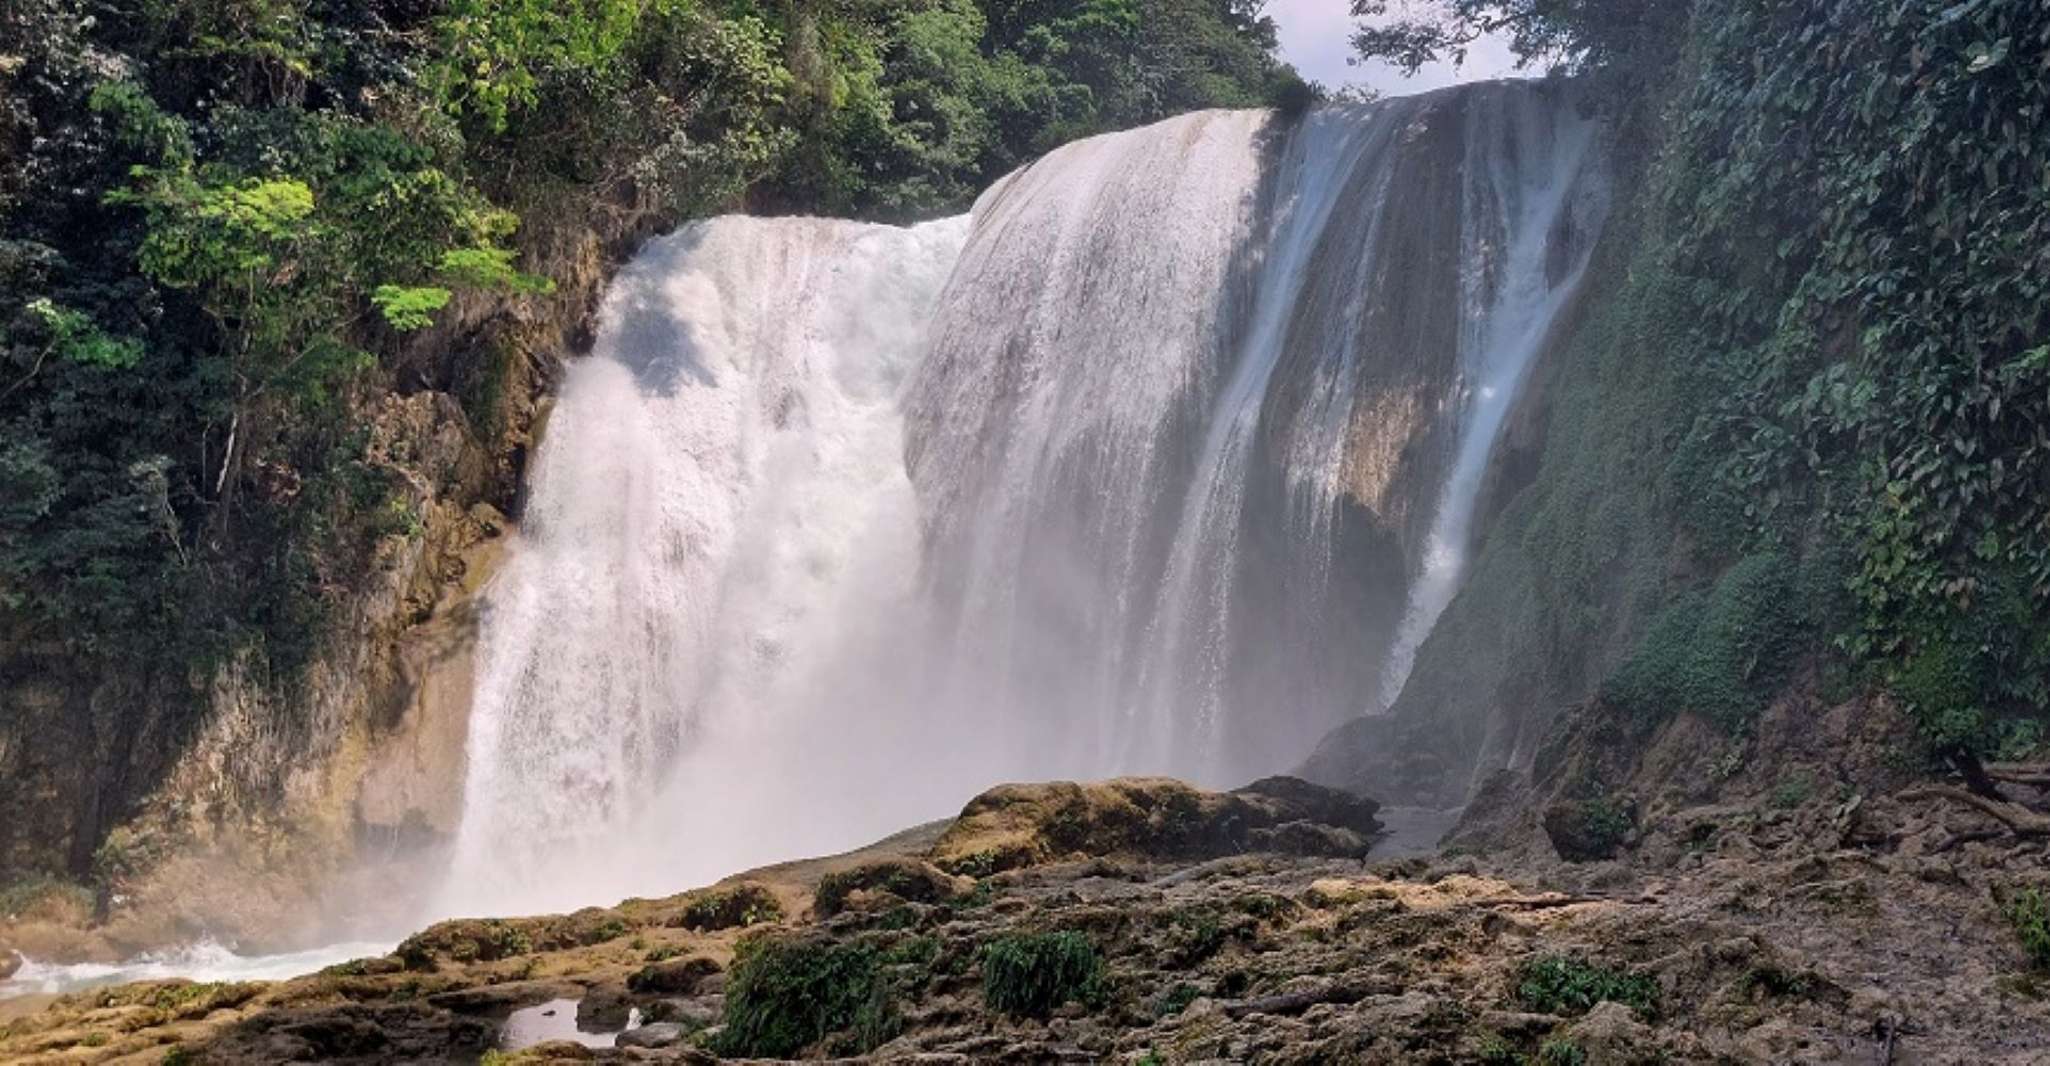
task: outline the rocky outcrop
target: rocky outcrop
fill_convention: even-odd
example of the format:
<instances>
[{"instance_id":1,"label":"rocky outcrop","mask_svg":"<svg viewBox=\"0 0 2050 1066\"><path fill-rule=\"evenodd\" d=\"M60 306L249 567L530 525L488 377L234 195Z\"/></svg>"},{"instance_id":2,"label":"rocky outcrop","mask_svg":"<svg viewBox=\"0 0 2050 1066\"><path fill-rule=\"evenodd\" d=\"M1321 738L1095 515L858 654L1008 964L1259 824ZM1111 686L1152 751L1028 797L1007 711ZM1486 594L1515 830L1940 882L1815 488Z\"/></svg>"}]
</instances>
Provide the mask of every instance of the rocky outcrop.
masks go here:
<instances>
[{"instance_id":1,"label":"rocky outcrop","mask_svg":"<svg viewBox=\"0 0 2050 1066\"><path fill-rule=\"evenodd\" d=\"M1171 779L1132 778L1087 785L1071 783L999 786L972 800L932 850L933 861L946 870L983 875L1077 856L1137 860L1201 860L1259 850L1321 856L1362 857L1381 829L1374 802L1293 779L1277 776L1229 793L1210 793Z\"/></svg>"},{"instance_id":2,"label":"rocky outcrop","mask_svg":"<svg viewBox=\"0 0 2050 1066\"><path fill-rule=\"evenodd\" d=\"M964 894L929 892L944 880L900 878L998 825L1006 838L1085 797L1099 808L1189 803L1208 812L1240 809L1232 796L1161 781L1006 787L980 796L958 820L844 856L771 868L695 893L548 918L445 923L414 937L399 953L272 985L156 982L72 995L0 1027L0 1056L108 1062L172 1053L211 1063L472 1058L500 1046L516 1061L710 1062L722 1055L846 1056L912 1062L1639 1062L1972 1061L2025 1064L2050 1037L2050 1002L2028 993L2038 979L1996 899L2045 882L2034 851L1976 832L1975 816L1873 796L1850 821L1833 795L1689 798L1688 783L1644 793L1644 836L1610 860L1572 864L1507 844L1494 854L1362 862L1261 851L1199 859L1181 823L1151 819L1082 837L1083 847L971 879ZM1505 777L1488 783L1499 835L1538 833ZM775 916L743 926L695 921L740 897L777 900ZM818 909L813 901L829 877L854 873L874 905ZM1276 789L1342 817L1350 804L1287 784ZM569 1034L579 1040L504 1047L518 1033ZM1303 818L1334 833L1359 829Z\"/></svg>"}]
</instances>

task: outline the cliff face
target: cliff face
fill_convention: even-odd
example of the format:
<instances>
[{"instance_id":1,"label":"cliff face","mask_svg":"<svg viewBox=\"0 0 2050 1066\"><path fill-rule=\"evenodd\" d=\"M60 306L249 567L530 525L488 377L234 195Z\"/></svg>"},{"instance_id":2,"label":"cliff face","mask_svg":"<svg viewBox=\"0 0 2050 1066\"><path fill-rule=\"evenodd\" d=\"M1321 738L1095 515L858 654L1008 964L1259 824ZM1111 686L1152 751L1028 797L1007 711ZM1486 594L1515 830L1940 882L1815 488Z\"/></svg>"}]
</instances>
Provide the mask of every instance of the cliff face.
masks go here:
<instances>
[{"instance_id":1,"label":"cliff face","mask_svg":"<svg viewBox=\"0 0 2050 1066\"><path fill-rule=\"evenodd\" d=\"M260 946L321 934L323 923L377 915L311 913L306 905L346 869L429 854L458 816L478 598L517 515L521 478L564 358L580 345L610 265L653 224L647 210L593 208L585 215L530 220L526 251L559 285L547 299L460 298L438 325L411 338L396 363L394 390L377 393L356 415L365 436L364 463L404 486L386 506L405 517L376 542L364 582L339 592L312 658L297 678L281 683L247 655L195 679L169 663L121 662L94 670L63 649L0 641L0 699L11 713L0 721L0 770L9 781L0 828L0 871L88 871L121 900L90 937L18 930L13 938L25 948L46 934L59 954L117 954L205 934ZM191 686L200 687L197 721L188 720Z\"/></svg>"}]
</instances>

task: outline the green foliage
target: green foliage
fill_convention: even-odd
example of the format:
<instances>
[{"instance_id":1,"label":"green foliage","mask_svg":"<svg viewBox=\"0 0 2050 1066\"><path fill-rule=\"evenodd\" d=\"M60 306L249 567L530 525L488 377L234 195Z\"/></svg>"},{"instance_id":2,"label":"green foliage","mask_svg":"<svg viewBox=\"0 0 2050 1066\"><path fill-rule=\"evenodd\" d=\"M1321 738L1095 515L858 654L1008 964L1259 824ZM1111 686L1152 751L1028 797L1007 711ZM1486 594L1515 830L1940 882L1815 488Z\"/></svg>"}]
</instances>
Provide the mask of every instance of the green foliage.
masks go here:
<instances>
[{"instance_id":1,"label":"green foliage","mask_svg":"<svg viewBox=\"0 0 2050 1066\"><path fill-rule=\"evenodd\" d=\"M13 920L32 916L46 910L84 915L92 914L96 898L90 888L60 879L44 876L33 876L11 882L0 890L0 920Z\"/></svg>"},{"instance_id":2,"label":"green foliage","mask_svg":"<svg viewBox=\"0 0 2050 1066\"><path fill-rule=\"evenodd\" d=\"M1660 181L1679 234L1673 261L1700 282L1696 323L1725 392L1697 424L1703 451L1726 456L1715 472L1726 494L1754 501L1745 514L1753 539L1784 542L1816 533L1849 549L1848 588L1859 611L1842 644L1904 695L1936 745L1988 749L2002 716L2050 709L2050 614L2050 442L2041 429L2050 415L2050 290L2043 249L2050 246L2050 89L2037 74L2050 51L2050 28L2028 0L1902 3L1879 13L1849 0L1810 0L1781 6L1705 3L1696 12L1696 75L1683 87L1675 139ZM1757 188L1803 189L1802 208L1782 199L1758 211Z\"/></svg>"},{"instance_id":3,"label":"green foliage","mask_svg":"<svg viewBox=\"0 0 2050 1066\"><path fill-rule=\"evenodd\" d=\"M1061 1004L1073 1001L1092 1008L1100 1006L1108 995L1103 963L1090 939L1080 932L1063 931L1039 934L1020 934L1003 937L984 945L982 966L984 1003L993 1010L1020 1017L1044 1017Z\"/></svg>"},{"instance_id":4,"label":"green foliage","mask_svg":"<svg viewBox=\"0 0 2050 1066\"><path fill-rule=\"evenodd\" d=\"M371 299L391 327L402 332L424 328L432 323L432 313L446 306L453 295L449 290L437 287L404 287L387 284L378 286L372 293Z\"/></svg>"},{"instance_id":5,"label":"green foliage","mask_svg":"<svg viewBox=\"0 0 2050 1066\"><path fill-rule=\"evenodd\" d=\"M780 919L783 915L782 905L766 887L752 883L743 883L727 889L710 889L694 896L684 908L677 924L696 931L714 931L732 928L746 928Z\"/></svg>"},{"instance_id":6,"label":"green foliage","mask_svg":"<svg viewBox=\"0 0 2050 1066\"><path fill-rule=\"evenodd\" d=\"M112 370L130 369L140 361L143 353L141 342L133 338L108 336L84 312L62 307L45 297L29 301L26 307L28 313L42 322L50 334L50 350L61 357L75 362Z\"/></svg>"},{"instance_id":7,"label":"green foliage","mask_svg":"<svg viewBox=\"0 0 2050 1066\"><path fill-rule=\"evenodd\" d=\"M1178 982L1162 993L1156 1000L1153 1006L1153 1012L1156 1017L1167 1017L1177 1015L1188 1008L1201 994L1200 988L1185 982Z\"/></svg>"},{"instance_id":8,"label":"green foliage","mask_svg":"<svg viewBox=\"0 0 2050 1066\"><path fill-rule=\"evenodd\" d=\"M1437 59L1463 63L1468 48L1484 36L1505 37L1522 64L1549 62L1574 72L1607 71L1617 67L1644 68L1672 52L1688 7L1684 0L1452 0L1420 15L1415 5L1394 5L1386 0L1351 0L1352 14L1375 21L1356 27L1351 43L1363 58L1385 60L1410 73ZM1393 6L1402 17L1386 19Z\"/></svg>"},{"instance_id":9,"label":"green foliage","mask_svg":"<svg viewBox=\"0 0 2050 1066\"><path fill-rule=\"evenodd\" d=\"M864 943L835 944L824 941L760 937L743 942L730 973L717 1052L729 1056L787 1058L839 1031L852 1029L858 1051L867 1051L891 1038L898 1023L876 948Z\"/></svg>"},{"instance_id":10,"label":"green foliage","mask_svg":"<svg viewBox=\"0 0 2050 1066\"><path fill-rule=\"evenodd\" d=\"M2040 889L2029 888L2014 893L2005 903L2003 911L2014 929L2031 964L2039 970L2050 970L2050 896Z\"/></svg>"},{"instance_id":11,"label":"green foliage","mask_svg":"<svg viewBox=\"0 0 2050 1066\"><path fill-rule=\"evenodd\" d=\"M1534 1061L1539 1066L1584 1066L1588 1062L1586 1051L1569 1039L1562 1037L1547 1039L1540 1047Z\"/></svg>"},{"instance_id":12,"label":"green foliage","mask_svg":"<svg viewBox=\"0 0 2050 1066\"><path fill-rule=\"evenodd\" d=\"M1814 795L1814 779L1804 771L1796 771L1781 779L1775 786L1771 796L1771 804L1775 809L1788 810L1796 808L1807 802Z\"/></svg>"},{"instance_id":13,"label":"green foliage","mask_svg":"<svg viewBox=\"0 0 2050 1066\"><path fill-rule=\"evenodd\" d=\"M1581 805L1582 833L1595 854L1612 855L1619 849L1635 825L1634 804L1604 793L1586 801Z\"/></svg>"},{"instance_id":14,"label":"green foliage","mask_svg":"<svg viewBox=\"0 0 2050 1066\"><path fill-rule=\"evenodd\" d=\"M1801 643L1802 613L1793 592L1793 566L1780 556L1762 555L1746 558L1727 568L1708 593L1683 595L1655 616L1638 648L1605 685L1605 698L1647 719L1656 720L1680 709L1709 715L1730 731L1741 727L1780 686Z\"/></svg>"},{"instance_id":15,"label":"green foliage","mask_svg":"<svg viewBox=\"0 0 2050 1066\"><path fill-rule=\"evenodd\" d=\"M610 83L642 18L652 10L665 15L678 5L667 0L652 5L643 0L452 0L434 25L442 46L427 78L444 107L455 115L475 114L493 133L503 133L513 112L538 103L543 79L570 74Z\"/></svg>"},{"instance_id":16,"label":"green foliage","mask_svg":"<svg viewBox=\"0 0 2050 1066\"><path fill-rule=\"evenodd\" d=\"M1655 979L1646 975L1635 975L1577 957L1553 955L1535 958L1526 962L1521 969L1516 994L1518 1001L1527 1009L1538 1012L1571 1015L1583 1014L1599 1002L1618 1002L1649 1016L1657 1011L1659 989Z\"/></svg>"}]
</instances>

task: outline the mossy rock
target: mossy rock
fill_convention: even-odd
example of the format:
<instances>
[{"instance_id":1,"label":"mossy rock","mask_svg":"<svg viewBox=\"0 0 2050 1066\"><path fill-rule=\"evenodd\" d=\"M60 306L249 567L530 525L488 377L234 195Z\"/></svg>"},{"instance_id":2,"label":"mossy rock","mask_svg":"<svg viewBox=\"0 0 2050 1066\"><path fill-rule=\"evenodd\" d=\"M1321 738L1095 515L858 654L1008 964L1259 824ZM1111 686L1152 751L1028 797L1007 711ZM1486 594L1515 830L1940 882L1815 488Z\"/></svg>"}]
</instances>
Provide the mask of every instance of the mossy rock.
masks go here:
<instances>
[{"instance_id":1,"label":"mossy rock","mask_svg":"<svg viewBox=\"0 0 2050 1066\"><path fill-rule=\"evenodd\" d=\"M683 909L669 924L673 926L700 932L712 932L735 928L744 928L781 919L784 913L782 904L768 887L754 882L742 882L728 887L707 889L689 895Z\"/></svg>"},{"instance_id":2,"label":"mossy rock","mask_svg":"<svg viewBox=\"0 0 2050 1066\"><path fill-rule=\"evenodd\" d=\"M628 978L627 985L632 992L671 995L690 995L696 992L706 978L722 971L717 962L703 955L667 960L648 964Z\"/></svg>"},{"instance_id":3,"label":"mossy rock","mask_svg":"<svg viewBox=\"0 0 2050 1066\"><path fill-rule=\"evenodd\" d=\"M975 888L972 879L950 874L928 862L905 858L891 858L863 864L847 870L827 874L821 881L815 895L813 911L821 920L841 913L862 894L882 894L906 902L932 904L948 902L965 897Z\"/></svg>"},{"instance_id":4,"label":"mossy rock","mask_svg":"<svg viewBox=\"0 0 2050 1066\"><path fill-rule=\"evenodd\" d=\"M1547 806L1542 819L1543 829L1561 858L1571 862L1597 861L1615 857L1636 825L1636 808L1631 800L1608 797L1586 799L1561 799Z\"/></svg>"},{"instance_id":5,"label":"mossy rock","mask_svg":"<svg viewBox=\"0 0 2050 1066\"><path fill-rule=\"evenodd\" d=\"M393 953L411 970L435 970L442 962L490 962L538 952L560 950L602 943L626 935L638 925L615 911L599 908L587 908L571 914L514 919L460 919L438 923L402 942Z\"/></svg>"},{"instance_id":6,"label":"mossy rock","mask_svg":"<svg viewBox=\"0 0 2050 1066\"><path fill-rule=\"evenodd\" d=\"M1275 777L1229 793L1211 792L1168 778L1123 778L1089 785L1070 782L999 786L973 799L927 855L941 869L994 873L1073 857L1192 861L1261 850L1303 855L1356 857L1364 854L1381 830L1374 801L1291 778Z\"/></svg>"}]
</instances>

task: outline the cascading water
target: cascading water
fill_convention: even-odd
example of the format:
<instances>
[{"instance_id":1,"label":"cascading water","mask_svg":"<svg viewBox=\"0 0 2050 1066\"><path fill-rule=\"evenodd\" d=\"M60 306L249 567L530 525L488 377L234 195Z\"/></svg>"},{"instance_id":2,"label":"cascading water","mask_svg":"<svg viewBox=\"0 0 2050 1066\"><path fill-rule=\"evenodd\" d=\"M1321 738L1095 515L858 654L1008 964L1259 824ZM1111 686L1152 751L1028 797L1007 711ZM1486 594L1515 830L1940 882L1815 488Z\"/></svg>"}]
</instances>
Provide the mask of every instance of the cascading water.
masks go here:
<instances>
[{"instance_id":1,"label":"cascading water","mask_svg":"<svg viewBox=\"0 0 2050 1066\"><path fill-rule=\"evenodd\" d=\"M920 353L930 309L966 229L962 219L907 230L836 221L720 218L650 244L613 283L603 308L596 351L569 371L535 470L521 538L492 588L481 640L462 823L443 909L542 909L585 903L611 892L712 875L726 854L750 855L745 836L771 827L745 824L731 840L720 837L750 773L775 774L778 720L760 713L800 679L779 668L784 659L817 643L822 628L864 624L845 612L884 606L909 593L886 583L911 571L914 506L902 465L897 394ZM708 750L740 772L732 788L703 790L699 803L667 821L641 821L682 760Z\"/></svg>"},{"instance_id":2,"label":"cascading water","mask_svg":"<svg viewBox=\"0 0 2050 1066\"><path fill-rule=\"evenodd\" d=\"M1066 146L990 189L971 217L905 229L811 220L716 219L649 246L608 294L597 352L570 372L537 465L522 538L492 590L484 623L463 824L442 912L557 907L685 886L759 861L839 847L950 809L996 780L1161 771L1227 784L1290 764L1334 723L1385 702L1456 583L1492 441L1598 230L1604 195L1593 130L1553 86L1500 83L1281 120L1256 112L1206 112Z\"/></svg>"}]
</instances>

